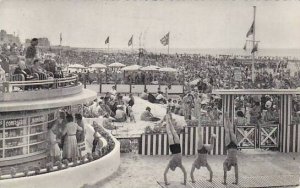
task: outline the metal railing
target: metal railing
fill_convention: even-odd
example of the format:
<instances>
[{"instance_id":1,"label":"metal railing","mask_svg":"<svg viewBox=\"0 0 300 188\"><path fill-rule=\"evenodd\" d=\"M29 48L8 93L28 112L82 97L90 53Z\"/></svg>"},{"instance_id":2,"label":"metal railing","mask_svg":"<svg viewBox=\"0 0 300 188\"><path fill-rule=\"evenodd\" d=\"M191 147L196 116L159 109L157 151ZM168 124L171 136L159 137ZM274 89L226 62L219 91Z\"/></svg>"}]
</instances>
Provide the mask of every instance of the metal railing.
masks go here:
<instances>
[{"instance_id":1,"label":"metal railing","mask_svg":"<svg viewBox=\"0 0 300 188\"><path fill-rule=\"evenodd\" d=\"M20 81L15 81L3 82L2 85L2 92L7 93L13 92L15 87L17 87L23 89L18 91L24 91L38 89L54 89L58 88L63 87L77 86L79 82L78 81L78 76L76 75L74 76L72 76L63 78L59 78L44 80L40 80Z\"/></svg>"}]
</instances>

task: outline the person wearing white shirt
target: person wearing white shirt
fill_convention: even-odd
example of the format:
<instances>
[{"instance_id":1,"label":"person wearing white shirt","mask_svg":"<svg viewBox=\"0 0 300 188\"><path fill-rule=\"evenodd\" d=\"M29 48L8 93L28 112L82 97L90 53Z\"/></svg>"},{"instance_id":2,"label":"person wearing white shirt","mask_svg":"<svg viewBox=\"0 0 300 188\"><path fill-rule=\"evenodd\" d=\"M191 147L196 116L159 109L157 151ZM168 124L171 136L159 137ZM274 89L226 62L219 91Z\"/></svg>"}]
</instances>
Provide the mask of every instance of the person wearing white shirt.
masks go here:
<instances>
[{"instance_id":1,"label":"person wearing white shirt","mask_svg":"<svg viewBox=\"0 0 300 188\"><path fill-rule=\"evenodd\" d=\"M112 88L110 92L112 95L116 96L117 93L116 88L115 86L112 86Z\"/></svg>"},{"instance_id":2,"label":"person wearing white shirt","mask_svg":"<svg viewBox=\"0 0 300 188\"><path fill-rule=\"evenodd\" d=\"M124 112L123 107L122 105L118 105L117 108L115 117L114 117L117 122L125 122L127 120L125 110Z\"/></svg>"}]
</instances>

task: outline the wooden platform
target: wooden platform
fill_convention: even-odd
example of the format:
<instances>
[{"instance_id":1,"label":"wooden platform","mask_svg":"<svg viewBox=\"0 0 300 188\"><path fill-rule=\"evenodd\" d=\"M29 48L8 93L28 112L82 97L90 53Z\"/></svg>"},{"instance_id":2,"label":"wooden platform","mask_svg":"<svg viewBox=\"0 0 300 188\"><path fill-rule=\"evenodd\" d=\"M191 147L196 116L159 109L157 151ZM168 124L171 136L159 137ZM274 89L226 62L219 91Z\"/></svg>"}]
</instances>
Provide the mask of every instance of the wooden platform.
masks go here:
<instances>
[{"instance_id":1,"label":"wooden platform","mask_svg":"<svg viewBox=\"0 0 300 188\"><path fill-rule=\"evenodd\" d=\"M191 181L188 181L186 186L182 185L181 182L170 182L170 185L166 186L163 182L158 182L159 185L163 188L184 188L182 187L189 188L223 188L227 187L233 188L237 188L241 187L246 188L256 188L277 187L294 187L299 185L299 176L295 175L284 175L280 176L268 176L246 177L241 177L239 181L240 181L238 185L231 184L235 181L233 177L228 177L227 184L228 182L227 186L222 184L224 178L220 177L215 177L213 181L214 182L209 182L206 180L196 180L196 183L192 183Z\"/></svg>"}]
</instances>

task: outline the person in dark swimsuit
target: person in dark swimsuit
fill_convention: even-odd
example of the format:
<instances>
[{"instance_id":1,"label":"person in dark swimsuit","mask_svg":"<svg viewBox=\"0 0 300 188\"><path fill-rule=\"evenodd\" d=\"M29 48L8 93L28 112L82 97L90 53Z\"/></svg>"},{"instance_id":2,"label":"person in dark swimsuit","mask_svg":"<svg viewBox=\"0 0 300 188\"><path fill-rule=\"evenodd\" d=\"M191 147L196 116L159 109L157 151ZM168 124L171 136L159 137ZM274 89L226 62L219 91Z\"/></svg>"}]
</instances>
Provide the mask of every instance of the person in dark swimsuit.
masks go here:
<instances>
[{"instance_id":1,"label":"person in dark swimsuit","mask_svg":"<svg viewBox=\"0 0 300 188\"><path fill-rule=\"evenodd\" d=\"M164 172L164 179L165 185L169 185L168 181L167 180L167 174L169 169L172 169L170 170L175 171L176 167L179 167L182 171L184 175L184 180L183 184L186 185L187 174L185 169L183 165L182 164L182 158L180 141L179 137L177 133L174 128L173 123L172 125L170 110L167 110L167 114L165 118L166 120L166 130L168 135L169 147L172 154L172 157L167 166Z\"/></svg>"},{"instance_id":2,"label":"person in dark swimsuit","mask_svg":"<svg viewBox=\"0 0 300 188\"><path fill-rule=\"evenodd\" d=\"M227 151L227 157L224 162L223 164L224 176L224 180L223 184L226 185L227 183L227 172L230 171L232 166L235 168L235 179L236 181L232 184L238 184L238 172L237 153L237 148L238 144L236 136L233 130L233 126L229 118L229 117L228 113L225 113L224 127L225 131L225 143Z\"/></svg>"},{"instance_id":3,"label":"person in dark swimsuit","mask_svg":"<svg viewBox=\"0 0 300 188\"><path fill-rule=\"evenodd\" d=\"M210 174L210 178L208 181L212 182L213 173L211 168L207 161L207 156L209 152L213 149L216 136L215 134L212 134L210 140L210 144L203 144L203 137L202 128L200 123L199 121L198 128L198 156L194 162L192 166L191 172L190 174L192 181L192 183L195 183L194 175L193 175L196 168L200 170L201 167L206 167Z\"/></svg>"}]
</instances>

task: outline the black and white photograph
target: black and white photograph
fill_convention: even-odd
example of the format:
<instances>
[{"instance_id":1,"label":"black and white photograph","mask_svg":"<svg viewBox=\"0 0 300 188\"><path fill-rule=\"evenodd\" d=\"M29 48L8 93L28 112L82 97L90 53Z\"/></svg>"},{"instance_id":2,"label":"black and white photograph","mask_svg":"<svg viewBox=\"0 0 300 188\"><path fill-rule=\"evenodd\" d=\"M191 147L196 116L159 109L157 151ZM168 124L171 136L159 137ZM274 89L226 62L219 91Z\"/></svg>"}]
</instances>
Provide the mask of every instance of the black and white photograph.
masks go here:
<instances>
[{"instance_id":1,"label":"black and white photograph","mask_svg":"<svg viewBox=\"0 0 300 188\"><path fill-rule=\"evenodd\" d=\"M300 0L0 0L0 188L235 188L300 187Z\"/></svg>"}]
</instances>

